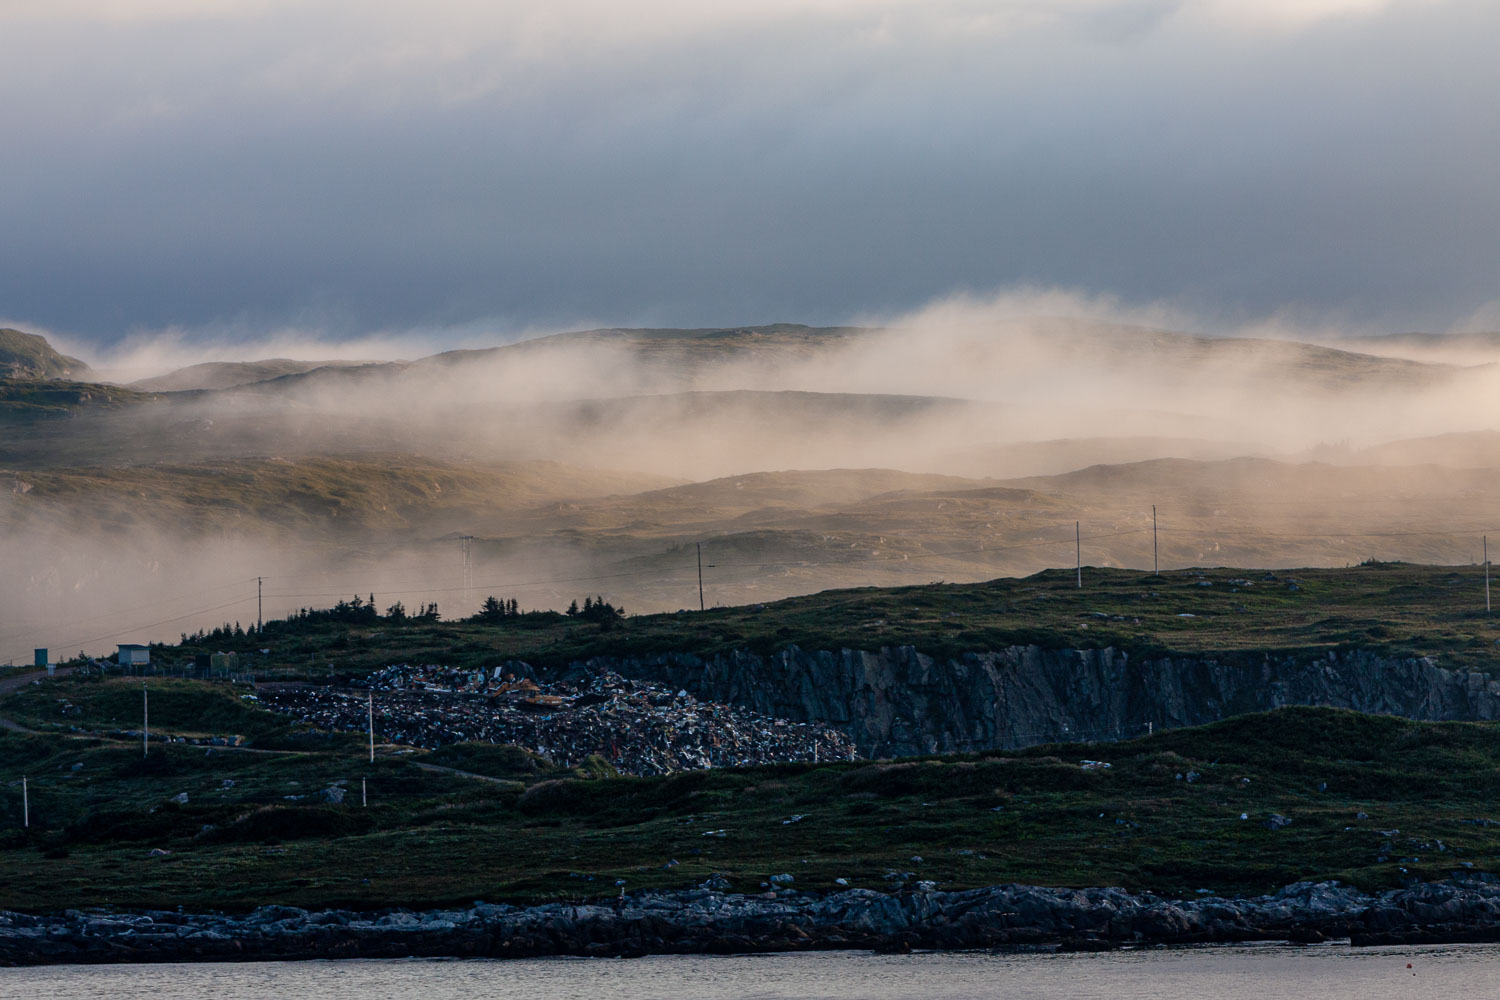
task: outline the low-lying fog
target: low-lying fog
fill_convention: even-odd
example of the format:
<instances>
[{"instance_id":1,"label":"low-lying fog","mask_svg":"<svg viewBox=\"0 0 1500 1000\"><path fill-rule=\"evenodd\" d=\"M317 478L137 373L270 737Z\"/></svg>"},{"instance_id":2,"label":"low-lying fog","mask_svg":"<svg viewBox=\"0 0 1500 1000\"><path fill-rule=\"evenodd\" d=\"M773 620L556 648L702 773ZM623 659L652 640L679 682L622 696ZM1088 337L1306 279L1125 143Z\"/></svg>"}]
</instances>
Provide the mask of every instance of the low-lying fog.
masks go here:
<instances>
[{"instance_id":1,"label":"low-lying fog","mask_svg":"<svg viewBox=\"0 0 1500 1000\"><path fill-rule=\"evenodd\" d=\"M226 620L254 621L254 577L262 577L267 617L357 592L386 603L437 601L447 615L469 611L489 592L545 608L597 591L637 611L697 606L694 542L716 552L709 603L760 600L832 586L983 578L1070 563L1074 520L1092 537L1085 563L1150 566L1149 519L1153 502L1182 534L1161 536L1164 566L1341 564L1372 556L1446 562L1478 560L1479 537L1500 524L1491 498L1500 458L1500 347L1476 336L1449 350L1427 338L1302 342L1283 329L1275 339L1203 338L1167 331L1182 318L1146 312L1087 321L1055 317L1101 313L1109 305L1053 295L955 301L848 329L767 328L677 335L594 332L388 363L182 373L141 386L220 385L31 423L0 441L0 556L13 571L0 580L0 661L28 659L31 645L102 651L113 641L160 639ZM159 357L161 345L137 345L137 354L94 362L151 379L204 357ZM374 358L370 341L355 345L305 344L303 357L348 360ZM905 474L787 475L788 470L885 469ZM238 360L296 355L283 340ZM461 537L472 534L466 592ZM725 478L694 492L683 485Z\"/></svg>"}]
</instances>

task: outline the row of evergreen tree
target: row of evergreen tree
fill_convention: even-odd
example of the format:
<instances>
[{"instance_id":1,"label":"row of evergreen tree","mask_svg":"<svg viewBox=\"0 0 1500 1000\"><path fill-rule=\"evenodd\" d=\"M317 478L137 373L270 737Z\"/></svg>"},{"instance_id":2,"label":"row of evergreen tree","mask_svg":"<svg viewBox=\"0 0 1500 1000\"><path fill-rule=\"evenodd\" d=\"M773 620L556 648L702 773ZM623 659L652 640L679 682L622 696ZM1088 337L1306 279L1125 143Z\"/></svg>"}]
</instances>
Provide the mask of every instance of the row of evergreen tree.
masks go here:
<instances>
[{"instance_id":1,"label":"row of evergreen tree","mask_svg":"<svg viewBox=\"0 0 1500 1000\"><path fill-rule=\"evenodd\" d=\"M565 614L570 617L576 617L584 620L598 622L613 621L623 618L625 614L624 606L616 606L607 601L601 595L591 598L587 596L581 609L576 599L571 603Z\"/></svg>"},{"instance_id":2,"label":"row of evergreen tree","mask_svg":"<svg viewBox=\"0 0 1500 1000\"><path fill-rule=\"evenodd\" d=\"M522 613L519 609L518 603L514 598L506 599L498 599L491 594L483 603L478 613L465 620L475 623L497 624L504 622L508 619L520 617Z\"/></svg>"},{"instance_id":3,"label":"row of evergreen tree","mask_svg":"<svg viewBox=\"0 0 1500 1000\"><path fill-rule=\"evenodd\" d=\"M182 645L212 646L268 635L295 633L309 626L333 623L361 625L434 623L442 620L436 602L422 604L419 611L410 612L400 600L388 607L381 615L373 594L367 600L355 595L347 600L340 600L330 608L301 608L281 620L267 622L261 627L226 623L213 629L181 634ZM521 611L516 598L500 599L492 595L487 597L476 614L463 620L469 623L486 624L503 624L527 615L548 615L554 612ZM585 597L581 607L577 600L572 601L565 615L585 621L611 624L623 618L626 610L605 600L602 596Z\"/></svg>"}]
</instances>

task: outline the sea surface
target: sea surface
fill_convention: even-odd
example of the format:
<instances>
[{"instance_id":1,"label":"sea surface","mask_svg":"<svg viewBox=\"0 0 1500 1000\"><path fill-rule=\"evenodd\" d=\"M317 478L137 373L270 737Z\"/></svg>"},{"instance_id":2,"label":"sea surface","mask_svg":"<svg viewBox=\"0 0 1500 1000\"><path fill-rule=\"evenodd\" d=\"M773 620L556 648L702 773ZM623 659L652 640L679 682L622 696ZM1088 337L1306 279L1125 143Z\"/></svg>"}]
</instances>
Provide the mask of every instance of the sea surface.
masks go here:
<instances>
[{"instance_id":1,"label":"sea surface","mask_svg":"<svg viewBox=\"0 0 1500 1000\"><path fill-rule=\"evenodd\" d=\"M154 1000L343 1000L643 1000L647 998L747 998L771 1000L877 1000L999 998L1006 1000L1276 1000L1301 996L1321 1000L1500 996L1500 945L1485 945L1352 949L1345 944L1307 947L1264 946L1049 955L1008 955L936 953L896 956L835 952L796 955L614 959L321 961L53 967L0 970L0 997L33 1000L88 1000L142 997Z\"/></svg>"}]
</instances>

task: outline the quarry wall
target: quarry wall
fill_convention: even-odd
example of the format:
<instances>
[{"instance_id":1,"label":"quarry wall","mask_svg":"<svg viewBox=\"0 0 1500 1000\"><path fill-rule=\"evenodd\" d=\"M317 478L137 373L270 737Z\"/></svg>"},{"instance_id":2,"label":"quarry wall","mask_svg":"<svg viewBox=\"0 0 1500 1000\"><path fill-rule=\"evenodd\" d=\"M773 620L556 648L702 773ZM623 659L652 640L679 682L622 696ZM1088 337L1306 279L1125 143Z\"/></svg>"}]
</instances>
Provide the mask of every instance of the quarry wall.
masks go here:
<instances>
[{"instance_id":1,"label":"quarry wall","mask_svg":"<svg viewBox=\"0 0 1500 1000\"><path fill-rule=\"evenodd\" d=\"M1291 705L1331 706L1422 720L1483 720L1500 718L1500 682L1480 673L1444 668L1431 658L1403 658L1368 650L1302 654L1239 654L1227 656L1134 655L1118 649L1050 649L1030 645L936 659L908 646L863 650L804 650L794 645L769 656L741 651L705 658L680 653L628 658L600 657L572 665L572 669L603 670L675 685L705 700L735 703L784 720L829 722L851 735L861 755L881 757L1024 746L1062 740L1103 740L1143 735L1149 730L1201 724L1240 714Z\"/></svg>"}]
</instances>

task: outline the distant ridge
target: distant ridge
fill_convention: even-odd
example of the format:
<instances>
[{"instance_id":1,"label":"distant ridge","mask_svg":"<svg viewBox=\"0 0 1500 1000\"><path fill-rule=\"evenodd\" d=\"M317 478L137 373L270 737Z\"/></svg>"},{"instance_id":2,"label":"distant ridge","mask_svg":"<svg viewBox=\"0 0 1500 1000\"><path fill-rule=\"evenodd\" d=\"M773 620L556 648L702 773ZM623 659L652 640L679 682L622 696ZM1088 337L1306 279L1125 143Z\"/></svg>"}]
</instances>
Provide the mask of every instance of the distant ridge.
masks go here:
<instances>
[{"instance_id":1,"label":"distant ridge","mask_svg":"<svg viewBox=\"0 0 1500 1000\"><path fill-rule=\"evenodd\" d=\"M129 387L137 390L159 392L230 389L289 375L299 375L322 368L337 368L357 366L368 363L359 361L308 361L280 358L246 362L209 362L192 365L163 374L131 382Z\"/></svg>"}]
</instances>

